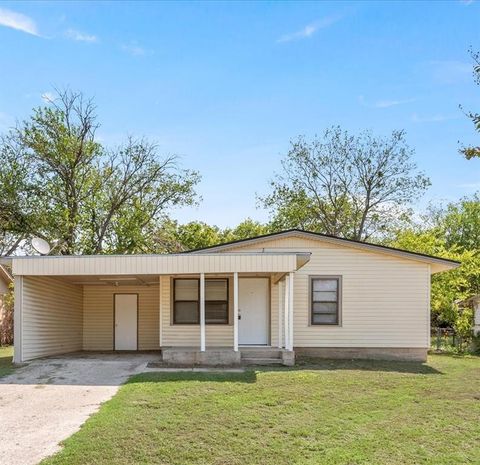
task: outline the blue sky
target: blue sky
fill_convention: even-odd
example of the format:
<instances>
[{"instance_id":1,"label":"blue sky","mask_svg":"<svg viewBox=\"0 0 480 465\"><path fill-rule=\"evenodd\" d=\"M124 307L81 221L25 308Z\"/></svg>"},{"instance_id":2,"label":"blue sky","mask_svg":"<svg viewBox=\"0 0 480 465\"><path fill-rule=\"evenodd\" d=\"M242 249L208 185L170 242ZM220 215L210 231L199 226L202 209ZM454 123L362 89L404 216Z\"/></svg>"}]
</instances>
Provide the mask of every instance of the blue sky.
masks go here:
<instances>
[{"instance_id":1,"label":"blue sky","mask_svg":"<svg viewBox=\"0 0 480 465\"><path fill-rule=\"evenodd\" d=\"M336 123L352 131L367 129L384 136L394 129L405 129L419 167L429 175L433 183L418 208L432 201L453 200L480 190L480 163L463 160L458 153L459 142L478 144L479 137L457 106L461 103L468 109L480 110L480 88L473 83L469 46L480 51L480 1L418 2L334 2L152 3L0 2L0 131L28 115L32 107L42 104L42 95L52 91L53 86L75 88L96 99L101 127L98 134L106 144L118 144L129 134L145 136L158 142L161 153L179 153L183 167L199 170L203 178L198 190L203 199L199 207L180 210L173 215L181 221L198 220L229 227L248 217L266 221L267 213L256 208L256 193L265 193L283 154L288 150L289 140L300 134L311 136Z\"/></svg>"}]
</instances>

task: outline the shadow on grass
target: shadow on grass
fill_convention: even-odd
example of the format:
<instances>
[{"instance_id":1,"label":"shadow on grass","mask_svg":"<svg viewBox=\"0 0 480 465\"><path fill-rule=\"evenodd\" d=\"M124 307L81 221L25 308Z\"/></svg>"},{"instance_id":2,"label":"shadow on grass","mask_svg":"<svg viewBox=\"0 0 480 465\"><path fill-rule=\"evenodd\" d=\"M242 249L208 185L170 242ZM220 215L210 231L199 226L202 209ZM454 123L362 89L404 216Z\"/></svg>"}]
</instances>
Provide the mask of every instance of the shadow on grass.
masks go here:
<instances>
[{"instance_id":1,"label":"shadow on grass","mask_svg":"<svg viewBox=\"0 0 480 465\"><path fill-rule=\"evenodd\" d=\"M349 360L327 359L319 359L304 357L298 357L296 366L291 368L299 370L316 370L331 371L338 370L391 372L417 374L431 374L440 375L444 373L427 364L420 362L393 361L377 360Z\"/></svg>"},{"instance_id":2,"label":"shadow on grass","mask_svg":"<svg viewBox=\"0 0 480 465\"><path fill-rule=\"evenodd\" d=\"M139 383L153 383L179 381L215 382L222 383L230 382L239 383L255 383L257 379L255 371L251 370L243 372L194 372L190 371L182 372L156 372L144 373L132 376L127 382L126 384Z\"/></svg>"},{"instance_id":3,"label":"shadow on grass","mask_svg":"<svg viewBox=\"0 0 480 465\"><path fill-rule=\"evenodd\" d=\"M223 372L194 372L190 371L182 372L156 372L144 373L131 377L127 383L153 383L179 381L215 382L254 383L257 381L257 373L278 372L313 371L359 371L382 372L429 375L442 375L442 372L426 364L418 362L387 361L375 360L346 360L299 358L295 367L262 366L248 367L246 371L241 373Z\"/></svg>"}]
</instances>

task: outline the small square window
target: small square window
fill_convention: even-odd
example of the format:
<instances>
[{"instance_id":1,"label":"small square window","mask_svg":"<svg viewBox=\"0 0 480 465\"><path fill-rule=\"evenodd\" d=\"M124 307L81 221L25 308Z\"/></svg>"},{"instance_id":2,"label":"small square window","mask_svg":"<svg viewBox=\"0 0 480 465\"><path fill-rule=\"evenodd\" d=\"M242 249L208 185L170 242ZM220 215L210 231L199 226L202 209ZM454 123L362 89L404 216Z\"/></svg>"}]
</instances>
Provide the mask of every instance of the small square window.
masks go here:
<instances>
[{"instance_id":1,"label":"small square window","mask_svg":"<svg viewBox=\"0 0 480 465\"><path fill-rule=\"evenodd\" d=\"M340 304L339 300L340 292L340 278L322 277L311 277L311 325L339 325L339 308Z\"/></svg>"}]
</instances>

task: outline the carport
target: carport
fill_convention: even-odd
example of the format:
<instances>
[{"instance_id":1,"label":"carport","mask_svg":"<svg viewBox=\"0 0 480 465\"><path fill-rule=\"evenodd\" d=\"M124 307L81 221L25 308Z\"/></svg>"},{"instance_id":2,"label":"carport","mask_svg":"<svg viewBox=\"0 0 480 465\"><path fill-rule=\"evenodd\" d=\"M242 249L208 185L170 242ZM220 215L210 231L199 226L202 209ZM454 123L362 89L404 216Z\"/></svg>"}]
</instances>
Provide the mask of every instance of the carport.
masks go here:
<instances>
[{"instance_id":1,"label":"carport","mask_svg":"<svg viewBox=\"0 0 480 465\"><path fill-rule=\"evenodd\" d=\"M261 277L269 280L267 288L270 313L270 327L266 329L278 336L277 347L293 352L293 273L310 260L310 253L276 252L247 253L146 255L96 256L31 256L2 258L1 262L12 266L15 282L14 339L14 361L18 363L42 357L81 351L159 351L166 348L186 348L203 353L209 348L221 348L230 353L231 361L239 360L238 325L238 300L239 278ZM198 280L198 302L200 318L196 324L179 324L172 319L173 282L183 279L186 284ZM206 324L205 313L206 290L218 294L220 287L211 286L208 290L205 283L226 285L228 320L225 324Z\"/></svg>"}]
</instances>

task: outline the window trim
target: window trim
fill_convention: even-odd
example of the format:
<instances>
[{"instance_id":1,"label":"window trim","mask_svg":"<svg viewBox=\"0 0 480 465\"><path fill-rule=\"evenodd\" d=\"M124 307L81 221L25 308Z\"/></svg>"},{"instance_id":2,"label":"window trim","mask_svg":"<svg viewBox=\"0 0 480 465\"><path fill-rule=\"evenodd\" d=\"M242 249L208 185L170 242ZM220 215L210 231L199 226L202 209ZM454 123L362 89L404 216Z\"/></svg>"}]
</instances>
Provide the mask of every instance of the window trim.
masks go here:
<instances>
[{"instance_id":1,"label":"window trim","mask_svg":"<svg viewBox=\"0 0 480 465\"><path fill-rule=\"evenodd\" d=\"M343 279L342 275L309 275L309 287L308 285L309 293L309 326L320 327L324 326L327 327L342 327L342 295ZM323 280L337 280L337 321L334 323L314 323L313 320L313 281L318 279Z\"/></svg>"},{"instance_id":2,"label":"window trim","mask_svg":"<svg viewBox=\"0 0 480 465\"><path fill-rule=\"evenodd\" d=\"M180 278L172 278L172 325L181 325L200 326L200 278L195 278L184 277ZM198 283L198 300L176 300L175 295L176 288L174 283L178 280L189 280L191 281L196 280ZM176 316L175 307L176 302L192 302L196 303L197 310L198 322L194 323L184 323L175 321ZM225 322L208 322L206 318L205 324L215 326L224 326L230 324L230 281L228 277L214 277L210 278L205 278L205 287L208 280L222 280L226 282L226 292L227 290L226 300L205 300L205 314L206 312L207 302L226 303L227 307L227 318Z\"/></svg>"}]
</instances>

